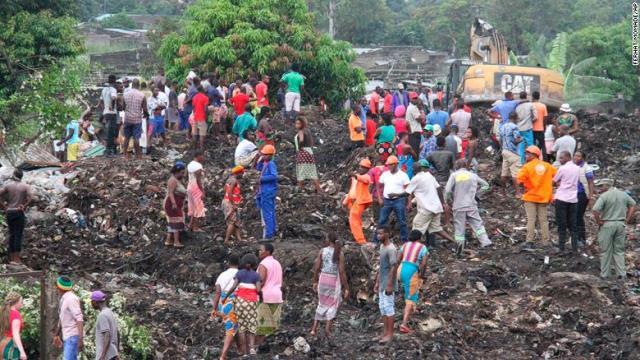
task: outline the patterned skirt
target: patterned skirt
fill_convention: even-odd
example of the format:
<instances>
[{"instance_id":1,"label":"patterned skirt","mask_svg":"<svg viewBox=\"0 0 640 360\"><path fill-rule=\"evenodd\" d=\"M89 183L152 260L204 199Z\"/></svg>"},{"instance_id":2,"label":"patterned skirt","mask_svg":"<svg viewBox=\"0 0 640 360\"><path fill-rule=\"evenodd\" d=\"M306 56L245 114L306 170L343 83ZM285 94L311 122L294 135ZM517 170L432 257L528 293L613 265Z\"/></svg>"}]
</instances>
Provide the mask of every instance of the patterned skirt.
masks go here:
<instances>
[{"instance_id":1,"label":"patterned skirt","mask_svg":"<svg viewBox=\"0 0 640 360\"><path fill-rule=\"evenodd\" d=\"M280 327L281 309L281 304L272 304L260 303L257 308L257 335L262 336L268 336L273 334Z\"/></svg>"},{"instance_id":2,"label":"patterned skirt","mask_svg":"<svg viewBox=\"0 0 640 360\"><path fill-rule=\"evenodd\" d=\"M236 207L234 207L232 203L228 200L222 200L221 206L226 224L231 225L232 224L237 227L241 227L240 217L238 216L238 212Z\"/></svg>"},{"instance_id":3,"label":"patterned skirt","mask_svg":"<svg viewBox=\"0 0 640 360\"><path fill-rule=\"evenodd\" d=\"M341 301L341 283L338 274L331 274L321 273L319 278L318 289L319 302L315 314L315 320L322 321L332 320L336 317Z\"/></svg>"},{"instance_id":4,"label":"patterned skirt","mask_svg":"<svg viewBox=\"0 0 640 360\"><path fill-rule=\"evenodd\" d=\"M311 180L317 180L318 177L315 159L312 148L308 147L304 147L297 152L295 160L296 164L296 176L298 181Z\"/></svg>"},{"instance_id":5,"label":"patterned skirt","mask_svg":"<svg viewBox=\"0 0 640 360\"><path fill-rule=\"evenodd\" d=\"M380 158L384 162L386 162L387 158L390 156L395 154L395 149L391 142L386 142L384 143L379 143L375 145L376 152Z\"/></svg>"},{"instance_id":6,"label":"patterned skirt","mask_svg":"<svg viewBox=\"0 0 640 360\"><path fill-rule=\"evenodd\" d=\"M257 302L253 302L245 300L239 297L236 297L234 306L235 312L237 316L238 322L238 331L242 333L243 332L248 332L252 334L256 334L257 330Z\"/></svg>"},{"instance_id":7,"label":"patterned skirt","mask_svg":"<svg viewBox=\"0 0 640 360\"><path fill-rule=\"evenodd\" d=\"M234 310L234 303L236 299L235 295L231 294L224 303L220 302L218 306L217 312L222 315L222 319L224 324L225 330L225 334L228 336L235 336L238 329L238 319L235 311ZM222 292L221 299L228 295L224 292Z\"/></svg>"},{"instance_id":8,"label":"patterned skirt","mask_svg":"<svg viewBox=\"0 0 640 360\"><path fill-rule=\"evenodd\" d=\"M169 197L165 198L163 206L166 215L168 226L168 232L178 232L184 230L185 226L185 219L183 209L185 199L185 195L178 193L174 193L174 198L176 202L176 209L173 208Z\"/></svg>"},{"instance_id":9,"label":"patterned skirt","mask_svg":"<svg viewBox=\"0 0 640 360\"><path fill-rule=\"evenodd\" d=\"M18 360L20 357L20 352L14 342L12 338L7 337L3 337L0 343L0 353L3 360Z\"/></svg>"}]
</instances>

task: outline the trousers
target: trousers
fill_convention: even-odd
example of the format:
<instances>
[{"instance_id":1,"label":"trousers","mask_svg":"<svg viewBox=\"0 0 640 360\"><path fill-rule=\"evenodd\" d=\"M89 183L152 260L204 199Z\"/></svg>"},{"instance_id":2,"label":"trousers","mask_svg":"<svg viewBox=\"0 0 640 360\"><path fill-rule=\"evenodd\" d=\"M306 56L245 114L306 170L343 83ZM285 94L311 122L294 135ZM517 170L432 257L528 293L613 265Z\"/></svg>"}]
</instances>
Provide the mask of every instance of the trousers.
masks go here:
<instances>
[{"instance_id":1,"label":"trousers","mask_svg":"<svg viewBox=\"0 0 640 360\"><path fill-rule=\"evenodd\" d=\"M117 114L104 114L104 118L106 130L106 153L112 155L117 153L116 139L118 135L118 131Z\"/></svg>"},{"instance_id":2,"label":"trousers","mask_svg":"<svg viewBox=\"0 0 640 360\"><path fill-rule=\"evenodd\" d=\"M533 131L533 133L534 145L538 146L542 152L544 161L548 161L548 155L546 151L546 145L544 137L544 131Z\"/></svg>"},{"instance_id":3,"label":"trousers","mask_svg":"<svg viewBox=\"0 0 640 360\"><path fill-rule=\"evenodd\" d=\"M523 131L519 131L520 134L523 140L519 145L519 152L521 164L525 164L525 149L533 144L534 139L532 130L527 130Z\"/></svg>"},{"instance_id":4,"label":"trousers","mask_svg":"<svg viewBox=\"0 0 640 360\"><path fill-rule=\"evenodd\" d=\"M465 231L467 222L473 230L483 248L492 244L487 234L478 210L477 207L475 209L467 210L456 210L453 212L454 238L459 244L465 244Z\"/></svg>"},{"instance_id":5,"label":"trousers","mask_svg":"<svg viewBox=\"0 0 640 360\"><path fill-rule=\"evenodd\" d=\"M400 229L400 238L403 243L407 241L408 237L408 230L406 220L406 197L401 197L396 199L390 199L384 198L383 202L383 206L380 210L378 225L379 228L386 226L389 220L391 213L395 213L396 219L398 221ZM377 232L374 237L374 241L378 244Z\"/></svg>"},{"instance_id":6,"label":"trousers","mask_svg":"<svg viewBox=\"0 0 640 360\"><path fill-rule=\"evenodd\" d=\"M363 231L362 219L362 215L366 209L371 205L369 204L355 204L355 203L351 205L349 213L349 221L350 229L356 243L360 244L364 244L367 242Z\"/></svg>"},{"instance_id":7,"label":"trousers","mask_svg":"<svg viewBox=\"0 0 640 360\"><path fill-rule=\"evenodd\" d=\"M577 213L576 220L578 236L578 242L586 242L586 228L585 221L584 217L589 201L585 192L579 192L578 194Z\"/></svg>"},{"instance_id":8,"label":"trousers","mask_svg":"<svg viewBox=\"0 0 640 360\"><path fill-rule=\"evenodd\" d=\"M598 241L601 252L600 258L601 272L601 278L609 278L612 262L618 276L626 277L625 258L625 254L626 236L625 225L623 221L606 221L600 228L598 234Z\"/></svg>"},{"instance_id":9,"label":"trousers","mask_svg":"<svg viewBox=\"0 0 640 360\"><path fill-rule=\"evenodd\" d=\"M555 200L556 216L556 220L558 228L559 244L560 250L564 250L564 246L567 238L567 231L568 229L571 239L571 245L573 250L577 252L578 242L577 219L577 210L578 204L565 202L560 200Z\"/></svg>"},{"instance_id":10,"label":"trousers","mask_svg":"<svg viewBox=\"0 0 640 360\"><path fill-rule=\"evenodd\" d=\"M414 133L409 134L409 144L412 148L414 150L415 154L419 154L420 152L421 133L416 132ZM419 160L416 158L414 158L415 161Z\"/></svg>"},{"instance_id":11,"label":"trousers","mask_svg":"<svg viewBox=\"0 0 640 360\"><path fill-rule=\"evenodd\" d=\"M10 210L6 212L6 218L9 234L8 253L14 253L22 251L22 246L23 236L25 224L25 216L23 211L15 210Z\"/></svg>"},{"instance_id":12,"label":"trousers","mask_svg":"<svg viewBox=\"0 0 640 360\"><path fill-rule=\"evenodd\" d=\"M275 236L277 227L276 222L276 209L275 202L276 194L275 193L271 194L259 194L258 204L260 211L261 215L261 219L263 227L263 239L270 239Z\"/></svg>"},{"instance_id":13,"label":"trousers","mask_svg":"<svg viewBox=\"0 0 640 360\"><path fill-rule=\"evenodd\" d=\"M547 218L547 208L548 204L529 202L525 201L524 206L527 218L527 229L526 242L533 242L535 238L535 226L537 221L540 227L542 240L542 244L548 244L550 240L548 219Z\"/></svg>"}]
</instances>

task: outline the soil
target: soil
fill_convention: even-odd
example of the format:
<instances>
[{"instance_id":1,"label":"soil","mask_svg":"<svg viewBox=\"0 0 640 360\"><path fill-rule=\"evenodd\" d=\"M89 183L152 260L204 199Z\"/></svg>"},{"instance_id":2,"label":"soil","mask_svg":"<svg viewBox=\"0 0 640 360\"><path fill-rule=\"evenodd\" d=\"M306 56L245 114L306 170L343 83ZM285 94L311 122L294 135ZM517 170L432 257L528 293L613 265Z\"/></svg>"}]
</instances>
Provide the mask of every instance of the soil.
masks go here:
<instances>
[{"instance_id":1,"label":"soil","mask_svg":"<svg viewBox=\"0 0 640 360\"><path fill-rule=\"evenodd\" d=\"M276 116L274 126L282 133L276 159L280 175L277 211L279 230L275 255L285 269L284 282L285 301L281 328L260 350L259 358L368 359L406 359L431 358L454 359L496 358L505 359L542 358L636 358L640 330L640 286L636 264L640 265L640 250L635 239L627 243L629 279L625 281L599 280L598 248L594 243L596 229L589 215L589 244L576 255L556 255L551 247L524 246L525 218L521 203L498 185L499 170L488 153L481 158L480 175L494 185L491 191L479 197L481 212L495 247L481 251L476 240L471 240L462 257L455 257L452 244L441 239L429 249L429 275L426 279L410 336L397 333L393 343L383 346L374 341L382 326L372 287L376 256L352 243L345 212L339 204L348 183L346 175L369 150L350 151L345 121L320 117L312 107L303 109L316 142L316 156L324 193L295 191L294 147L291 140L295 131ZM184 250L164 247L166 224L161 206L173 154L187 161L192 157L182 134L173 134L171 146L159 148L141 161L109 158L86 159L77 164L78 176L66 185L72 189L59 208L70 208L83 214L88 227L82 228L63 215L33 221L26 232L25 263L32 268L68 273L108 292L120 291L127 295L127 310L152 329L155 359L210 359L219 354L223 332L221 324L209 320L211 289L229 253L256 252L262 229L253 201L257 174L249 170L242 182L246 200L242 210L247 242L223 246L224 226L220 207L223 185L233 160L233 145L208 140L205 165L207 216L203 234L186 234ZM580 114L582 129L578 138L580 148L588 153L590 162L600 166L597 178L614 178L637 199L640 142L635 117ZM343 240L351 295L339 312L331 340L308 335L318 298L311 286L311 266L327 232L336 231ZM308 354L295 350L292 343L301 336L311 345ZM403 308L402 295L397 295L396 306L398 321ZM369 209L364 223L374 223L374 214ZM37 204L43 212L47 204Z\"/></svg>"}]
</instances>

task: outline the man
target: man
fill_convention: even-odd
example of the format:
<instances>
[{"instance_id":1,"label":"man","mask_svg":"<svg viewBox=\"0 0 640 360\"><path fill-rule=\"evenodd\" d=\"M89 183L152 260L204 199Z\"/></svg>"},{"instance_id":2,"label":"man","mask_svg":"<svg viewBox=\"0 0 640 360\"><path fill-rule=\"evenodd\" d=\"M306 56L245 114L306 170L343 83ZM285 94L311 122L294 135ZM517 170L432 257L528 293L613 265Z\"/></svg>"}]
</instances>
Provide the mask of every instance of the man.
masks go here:
<instances>
[{"instance_id":1,"label":"man","mask_svg":"<svg viewBox=\"0 0 640 360\"><path fill-rule=\"evenodd\" d=\"M605 191L597 200L592 210L594 218L599 227L598 236L598 241L601 253L600 258L601 278L609 278L612 262L619 278L626 278L625 256L626 234L625 224L632 224L636 202L626 193L616 188L613 180L605 180L600 182Z\"/></svg>"},{"instance_id":2,"label":"man","mask_svg":"<svg viewBox=\"0 0 640 360\"><path fill-rule=\"evenodd\" d=\"M366 127L367 114L371 115L369 112L369 108L367 104L367 100L364 96L360 98L360 114L361 127L366 138L367 134Z\"/></svg>"},{"instance_id":3,"label":"man","mask_svg":"<svg viewBox=\"0 0 640 360\"><path fill-rule=\"evenodd\" d=\"M136 159L141 159L140 138L142 134L142 124L143 116L148 118L149 116L146 97L140 90L140 80L136 78L132 80L132 89L123 95L125 106L125 117L123 127L124 142L123 149L126 159L131 159L128 150L129 146L129 142L133 137L134 148L136 155Z\"/></svg>"},{"instance_id":4,"label":"man","mask_svg":"<svg viewBox=\"0 0 640 360\"><path fill-rule=\"evenodd\" d=\"M377 115L380 113L381 108L380 99L381 101L383 95L381 86L377 86L373 92L371 94L369 102L369 108L372 114Z\"/></svg>"},{"instance_id":5,"label":"man","mask_svg":"<svg viewBox=\"0 0 640 360\"><path fill-rule=\"evenodd\" d=\"M352 111L349 117L348 121L348 125L349 129L350 139L352 143L352 147L355 148L364 147L365 143L365 139L364 130L362 127L362 123L359 115L361 108L360 104L356 103L351 106Z\"/></svg>"},{"instance_id":6,"label":"man","mask_svg":"<svg viewBox=\"0 0 640 360\"><path fill-rule=\"evenodd\" d=\"M263 75L261 81L257 84L255 88L255 92L257 100L257 108L261 108L265 106L269 106L268 93L268 86L270 78L268 75Z\"/></svg>"},{"instance_id":7,"label":"man","mask_svg":"<svg viewBox=\"0 0 640 360\"><path fill-rule=\"evenodd\" d=\"M260 277L262 296L257 308L257 319L256 346L260 346L263 342L265 337L272 335L279 329L283 301L282 290L282 285L283 273L281 264L273 257L274 247L272 243L265 243L260 245L259 254L260 262L258 266L257 271Z\"/></svg>"},{"instance_id":8,"label":"man","mask_svg":"<svg viewBox=\"0 0 640 360\"><path fill-rule=\"evenodd\" d=\"M441 111L441 103L439 99L435 99L433 103L433 109L427 116L427 124L434 125L439 125L440 129L444 129L449 119L449 114L445 111Z\"/></svg>"},{"instance_id":9,"label":"man","mask_svg":"<svg viewBox=\"0 0 640 360\"><path fill-rule=\"evenodd\" d=\"M507 91L504 95L504 99L500 101L490 109L487 111L490 113L495 113L499 114L503 124L508 122L510 118L509 117L511 113L515 111L516 106L518 105L520 101L514 100L512 91ZM491 116L495 117L496 115Z\"/></svg>"},{"instance_id":10,"label":"man","mask_svg":"<svg viewBox=\"0 0 640 360\"><path fill-rule=\"evenodd\" d=\"M458 136L459 132L459 128L456 124L451 125L449 134L445 137L445 148L453 153L456 159L463 157L461 153L462 151L462 139Z\"/></svg>"},{"instance_id":11,"label":"man","mask_svg":"<svg viewBox=\"0 0 640 360\"><path fill-rule=\"evenodd\" d=\"M395 112L395 110L398 106L402 105L406 108L408 107L411 100L405 88L403 83L399 83L397 89L394 93L392 97L392 112ZM418 97L415 93L415 100L418 101Z\"/></svg>"},{"instance_id":12,"label":"man","mask_svg":"<svg viewBox=\"0 0 640 360\"><path fill-rule=\"evenodd\" d=\"M559 250L564 252L564 247L566 240L568 227L571 238L572 251L576 253L578 246L578 234L577 223L578 183L580 180L580 168L572 161L572 156L568 151L564 151L559 154L559 160L561 165L553 179L553 181L557 188L554 198L556 213L556 220L558 228L559 242Z\"/></svg>"},{"instance_id":13,"label":"man","mask_svg":"<svg viewBox=\"0 0 640 360\"><path fill-rule=\"evenodd\" d=\"M106 307L106 295L101 291L97 290L92 292L90 296L92 308L99 311L96 321L95 328L95 348L96 360L115 360L119 358L118 348L119 349L118 325L115 315L110 308Z\"/></svg>"},{"instance_id":14,"label":"man","mask_svg":"<svg viewBox=\"0 0 640 360\"><path fill-rule=\"evenodd\" d=\"M267 144L260 150L261 156L257 161L256 168L260 173L258 189L256 196L256 202L257 206L260 211L263 227L263 240L270 241L274 239L277 231L276 212L276 199L278 188L278 174L276 165L273 159L275 152L274 146Z\"/></svg>"},{"instance_id":15,"label":"man","mask_svg":"<svg viewBox=\"0 0 640 360\"><path fill-rule=\"evenodd\" d=\"M232 133L238 137L240 141L244 139L243 136L244 132L247 130L255 131L257 128L257 122L255 118L251 113L251 104L246 104L243 114L237 117L234 122L232 129Z\"/></svg>"},{"instance_id":16,"label":"man","mask_svg":"<svg viewBox=\"0 0 640 360\"><path fill-rule=\"evenodd\" d=\"M532 103L534 107L535 111L535 118L532 127L534 139L534 145L538 146L541 150L543 154L545 161L547 161L547 151L545 145L544 133L545 129L545 120L548 116L548 111L546 105L540 101L540 92L535 90L532 94Z\"/></svg>"},{"instance_id":17,"label":"man","mask_svg":"<svg viewBox=\"0 0 640 360\"><path fill-rule=\"evenodd\" d=\"M185 128L187 128L191 125L188 125L187 121L193 111L193 107L192 102L193 98L198 94L198 86L200 86L200 79L196 76L189 80L187 80L188 84L186 96L184 100L183 107L183 111L182 115L185 119L185 123L187 124ZM188 137L191 138L191 133L188 131Z\"/></svg>"},{"instance_id":18,"label":"man","mask_svg":"<svg viewBox=\"0 0 640 360\"><path fill-rule=\"evenodd\" d=\"M209 103L209 99L203 86L199 85L197 88L198 92L192 99L193 118L192 129L192 144L194 149L204 149L204 140L207 134L207 125L206 121L207 117L207 111Z\"/></svg>"},{"instance_id":19,"label":"man","mask_svg":"<svg viewBox=\"0 0 640 360\"><path fill-rule=\"evenodd\" d=\"M30 185L22 183L23 172L19 169L15 169L12 178L0 188L0 198L2 202L2 206L5 211L5 218L8 228L8 248L9 262L17 264L21 263L20 254L22 247L23 236L26 218L25 211L33 199L33 191Z\"/></svg>"},{"instance_id":20,"label":"man","mask_svg":"<svg viewBox=\"0 0 640 360\"><path fill-rule=\"evenodd\" d=\"M395 310L395 292L397 289L396 272L397 256L397 249L390 239L387 228L380 228L377 230L378 238L381 243L379 251L379 269L375 277L374 292L378 294L379 309L383 320L383 333L378 342L382 344L390 342L393 338Z\"/></svg>"},{"instance_id":21,"label":"man","mask_svg":"<svg viewBox=\"0 0 640 360\"><path fill-rule=\"evenodd\" d=\"M73 285L72 281L66 276L57 277L56 286L60 295L59 308L59 320L53 334L53 341L55 346L63 349L62 360L77 360L79 354L82 350L84 345L83 338L83 327L84 323L80 300L77 295L73 293L72 289Z\"/></svg>"},{"instance_id":22,"label":"man","mask_svg":"<svg viewBox=\"0 0 640 360\"><path fill-rule=\"evenodd\" d=\"M378 202L381 207L378 224L379 228L386 226L392 212L394 212L400 228L400 238L403 243L407 241L408 235L408 230L406 222L406 189L410 182L407 174L398 168L398 158L392 155L387 158L386 164L390 170L384 172L380 177L377 193ZM377 234L374 242L378 243ZM385 186L382 190L380 186Z\"/></svg>"},{"instance_id":23,"label":"man","mask_svg":"<svg viewBox=\"0 0 640 360\"><path fill-rule=\"evenodd\" d=\"M166 80L164 70L163 68L159 69L158 74L152 78L152 82L155 88L164 89L164 86L166 82Z\"/></svg>"},{"instance_id":24,"label":"man","mask_svg":"<svg viewBox=\"0 0 640 360\"><path fill-rule=\"evenodd\" d=\"M422 103L423 104L427 105L429 103L428 96L427 92L428 92L427 88L421 86L419 89L419 94L418 98Z\"/></svg>"},{"instance_id":25,"label":"man","mask_svg":"<svg viewBox=\"0 0 640 360\"><path fill-rule=\"evenodd\" d=\"M350 229L356 243L364 246L367 242L363 232L362 219L362 215L367 208L371 205L373 201L372 196L369 190L369 186L371 183L371 178L368 173L372 166L371 161L365 158L359 162L358 170L351 174L351 189L344 199L343 204L349 211L349 221Z\"/></svg>"},{"instance_id":26,"label":"man","mask_svg":"<svg viewBox=\"0 0 640 360\"><path fill-rule=\"evenodd\" d=\"M526 149L526 163L520 170L517 176L517 182L523 185L525 192L522 196L527 218L527 231L526 240L528 244L532 244L535 237L535 225L537 219L541 232L543 245L548 245L550 240L549 233L549 226L547 218L547 207L552 198L552 181L557 171L551 164L540 160L541 152L539 148L535 146L531 146Z\"/></svg>"},{"instance_id":27,"label":"man","mask_svg":"<svg viewBox=\"0 0 640 360\"><path fill-rule=\"evenodd\" d=\"M527 93L524 91L520 93L520 98L521 102L516 106L515 111L518 116L518 124L517 122L518 129L523 140L519 145L519 154L521 163L524 164L525 160L524 153L526 148L533 145L533 121L536 117L536 111L533 103L527 101Z\"/></svg>"},{"instance_id":28,"label":"man","mask_svg":"<svg viewBox=\"0 0 640 360\"><path fill-rule=\"evenodd\" d=\"M152 96L148 98L147 103L148 107L148 111L151 115L150 122L150 130L148 143L150 148L152 138L159 135L162 138L163 144L167 142L164 113L168 105L168 99L164 93L159 90L161 89L155 86L152 90Z\"/></svg>"},{"instance_id":29,"label":"man","mask_svg":"<svg viewBox=\"0 0 640 360\"><path fill-rule=\"evenodd\" d=\"M447 125L450 126L456 125L458 129L458 133L465 134L467 128L471 125L472 115L470 112L465 111L463 102L459 102L456 107L455 111L451 115Z\"/></svg>"},{"instance_id":30,"label":"man","mask_svg":"<svg viewBox=\"0 0 640 360\"><path fill-rule=\"evenodd\" d=\"M247 168L252 167L258 153L257 147L255 143L256 138L255 133L248 129L243 132L242 139L236 147L234 155L235 165L239 165Z\"/></svg>"},{"instance_id":31,"label":"man","mask_svg":"<svg viewBox=\"0 0 640 360\"><path fill-rule=\"evenodd\" d=\"M393 97L389 90L385 89L383 94L383 113L392 114L392 103Z\"/></svg>"},{"instance_id":32,"label":"man","mask_svg":"<svg viewBox=\"0 0 640 360\"><path fill-rule=\"evenodd\" d=\"M179 104L177 86L177 82L173 81L175 82L170 82L170 88L168 96L168 104L166 112L166 116L169 127L170 130L174 131L178 129L179 119Z\"/></svg>"},{"instance_id":33,"label":"man","mask_svg":"<svg viewBox=\"0 0 640 360\"><path fill-rule=\"evenodd\" d=\"M425 235L438 235L448 240L453 241L452 237L444 231L441 225L441 215L445 213L445 223L448 223L448 207L444 199L441 187L431 173L428 171L430 166L429 162L425 160L421 160L413 165L415 174L406 190L409 195L407 203L407 211L411 211L412 201L415 198L417 205L417 213L413 220L412 226L413 230L418 230Z\"/></svg>"},{"instance_id":34,"label":"man","mask_svg":"<svg viewBox=\"0 0 640 360\"><path fill-rule=\"evenodd\" d=\"M437 150L437 135L435 134L436 128L438 131L438 136L441 131L438 125L427 124L424 128L425 131L424 136L424 141L422 145L419 155L419 159L426 159L429 154Z\"/></svg>"},{"instance_id":35,"label":"man","mask_svg":"<svg viewBox=\"0 0 640 360\"><path fill-rule=\"evenodd\" d=\"M439 184L446 184L452 169L454 168L454 162L456 161L454 153L453 153L445 148L446 144L445 138L440 136L436 138L437 150L430 153L426 156L426 160L430 163L435 170L435 177Z\"/></svg>"},{"instance_id":36,"label":"man","mask_svg":"<svg viewBox=\"0 0 640 360\"><path fill-rule=\"evenodd\" d=\"M110 156L116 154L116 143L115 141L118 135L118 124L116 103L117 93L115 88L116 84L116 76L112 74L108 76L108 86L105 86L102 90L98 107L102 109L103 119L106 129L106 148L105 155Z\"/></svg>"},{"instance_id":37,"label":"man","mask_svg":"<svg viewBox=\"0 0 640 360\"><path fill-rule=\"evenodd\" d=\"M405 117L407 122L409 126L409 144L412 148L416 155L420 153L420 147L422 132L422 127L424 126L425 120L424 116L421 113L417 106L418 104L418 98L415 93L412 93L410 97L411 102L406 109L406 113Z\"/></svg>"},{"instance_id":38,"label":"man","mask_svg":"<svg viewBox=\"0 0 640 360\"><path fill-rule=\"evenodd\" d=\"M236 87L240 89L234 96L230 98L229 102L233 107L235 115L234 119L244 114L247 109L247 105L249 105L248 110L250 113L251 109L250 101L256 100L248 95L247 96L247 91L246 87L239 85L241 86Z\"/></svg>"},{"instance_id":39,"label":"man","mask_svg":"<svg viewBox=\"0 0 640 360\"><path fill-rule=\"evenodd\" d=\"M501 177L501 181L504 187L506 193L509 181L510 177L517 197L521 197L517 180L518 173L521 167L520 159L518 155L518 147L522 140L520 133L516 124L517 122L517 113L511 113L510 115L509 122L500 126L499 131L499 138L501 143L502 155Z\"/></svg>"},{"instance_id":40,"label":"man","mask_svg":"<svg viewBox=\"0 0 640 360\"><path fill-rule=\"evenodd\" d=\"M300 68L298 63L292 65L290 72L286 73L282 76L281 81L287 84L287 90L285 94L285 121L289 120L294 123L300 111L301 93L304 86L304 77L299 72Z\"/></svg>"},{"instance_id":41,"label":"man","mask_svg":"<svg viewBox=\"0 0 640 360\"><path fill-rule=\"evenodd\" d=\"M466 161L463 159L458 159L455 164L455 172L451 174L447 182L445 190L445 196L448 201L453 200L452 205L455 236L455 240L458 244L456 252L460 256L465 245L465 231L467 222L484 249L492 244L487 234L477 206L476 195L479 185L481 191L485 191L489 189L489 184L466 168Z\"/></svg>"},{"instance_id":42,"label":"man","mask_svg":"<svg viewBox=\"0 0 640 360\"><path fill-rule=\"evenodd\" d=\"M576 147L576 141L574 137L570 133L570 131L567 125L562 125L558 127L558 132L560 136L555 142L551 151L559 155L562 152L569 152L572 156L575 151ZM560 164L557 158L553 165L557 167Z\"/></svg>"},{"instance_id":43,"label":"man","mask_svg":"<svg viewBox=\"0 0 640 360\"><path fill-rule=\"evenodd\" d=\"M224 101L224 96L220 90L218 80L213 76L210 77L211 86L208 87L206 91L209 102L209 104L207 109L208 117L211 120L213 135L217 141L219 138L221 131L221 107Z\"/></svg>"}]
</instances>

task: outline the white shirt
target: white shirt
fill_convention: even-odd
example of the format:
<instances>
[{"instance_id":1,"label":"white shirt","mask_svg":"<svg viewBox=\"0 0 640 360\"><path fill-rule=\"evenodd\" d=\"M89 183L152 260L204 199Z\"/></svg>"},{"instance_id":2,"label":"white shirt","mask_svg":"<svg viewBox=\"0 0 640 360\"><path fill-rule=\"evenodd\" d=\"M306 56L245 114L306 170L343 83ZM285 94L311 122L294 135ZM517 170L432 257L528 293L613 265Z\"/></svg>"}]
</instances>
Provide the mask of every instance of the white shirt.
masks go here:
<instances>
[{"instance_id":1,"label":"white shirt","mask_svg":"<svg viewBox=\"0 0 640 360\"><path fill-rule=\"evenodd\" d=\"M102 88L101 99L103 102L104 107L103 114L116 114L116 108L115 103L117 95L116 89L109 85L109 86Z\"/></svg>"},{"instance_id":2,"label":"white shirt","mask_svg":"<svg viewBox=\"0 0 640 360\"><path fill-rule=\"evenodd\" d=\"M556 140L551 151L556 153L556 157L557 159L562 152L567 151L571 154L572 158L576 147L576 140L570 135L564 135ZM553 166L557 167L561 166L559 160L556 160L553 165Z\"/></svg>"},{"instance_id":3,"label":"white shirt","mask_svg":"<svg viewBox=\"0 0 640 360\"><path fill-rule=\"evenodd\" d=\"M401 194L405 193L405 186L410 185L410 180L407 174L403 171L399 170L394 174L387 170L380 176L379 182L384 185L383 197L389 198L389 194Z\"/></svg>"},{"instance_id":4,"label":"white shirt","mask_svg":"<svg viewBox=\"0 0 640 360\"><path fill-rule=\"evenodd\" d=\"M418 207L418 210L426 211L437 214L443 212L443 208L439 198L437 190L440 186L432 174L428 172L418 172L411 180L406 192L415 196Z\"/></svg>"},{"instance_id":5,"label":"white shirt","mask_svg":"<svg viewBox=\"0 0 640 360\"><path fill-rule=\"evenodd\" d=\"M234 157L235 155L236 163L237 163L239 159L248 155L257 149L256 145L252 142L246 139L242 139L244 140L240 141L236 148Z\"/></svg>"},{"instance_id":6,"label":"white shirt","mask_svg":"<svg viewBox=\"0 0 640 360\"><path fill-rule=\"evenodd\" d=\"M148 112L152 115L155 109L156 108L160 105L162 105L166 108L168 105L168 99L164 92L159 92L157 97L150 96L147 100ZM162 110L161 114L163 114L165 110Z\"/></svg>"},{"instance_id":7,"label":"white shirt","mask_svg":"<svg viewBox=\"0 0 640 360\"><path fill-rule=\"evenodd\" d=\"M547 125L544 135L545 137L545 141L551 141L555 140L555 136L553 131L554 129L554 125Z\"/></svg>"},{"instance_id":8,"label":"white shirt","mask_svg":"<svg viewBox=\"0 0 640 360\"><path fill-rule=\"evenodd\" d=\"M216 280L215 285L219 285L222 291L226 293L227 292L232 288L234 281L235 276L239 269L235 268L229 268L223 272L218 276Z\"/></svg>"},{"instance_id":9,"label":"white shirt","mask_svg":"<svg viewBox=\"0 0 640 360\"><path fill-rule=\"evenodd\" d=\"M410 104L407 108L405 117L409 125L410 129L409 129L411 133L422 132L422 125L418 119L421 114L418 108L414 104Z\"/></svg>"},{"instance_id":10,"label":"white shirt","mask_svg":"<svg viewBox=\"0 0 640 360\"><path fill-rule=\"evenodd\" d=\"M464 135L471 122L472 114L467 112L462 109L459 109L450 116L452 125L456 125L458 128L458 134Z\"/></svg>"}]
</instances>

